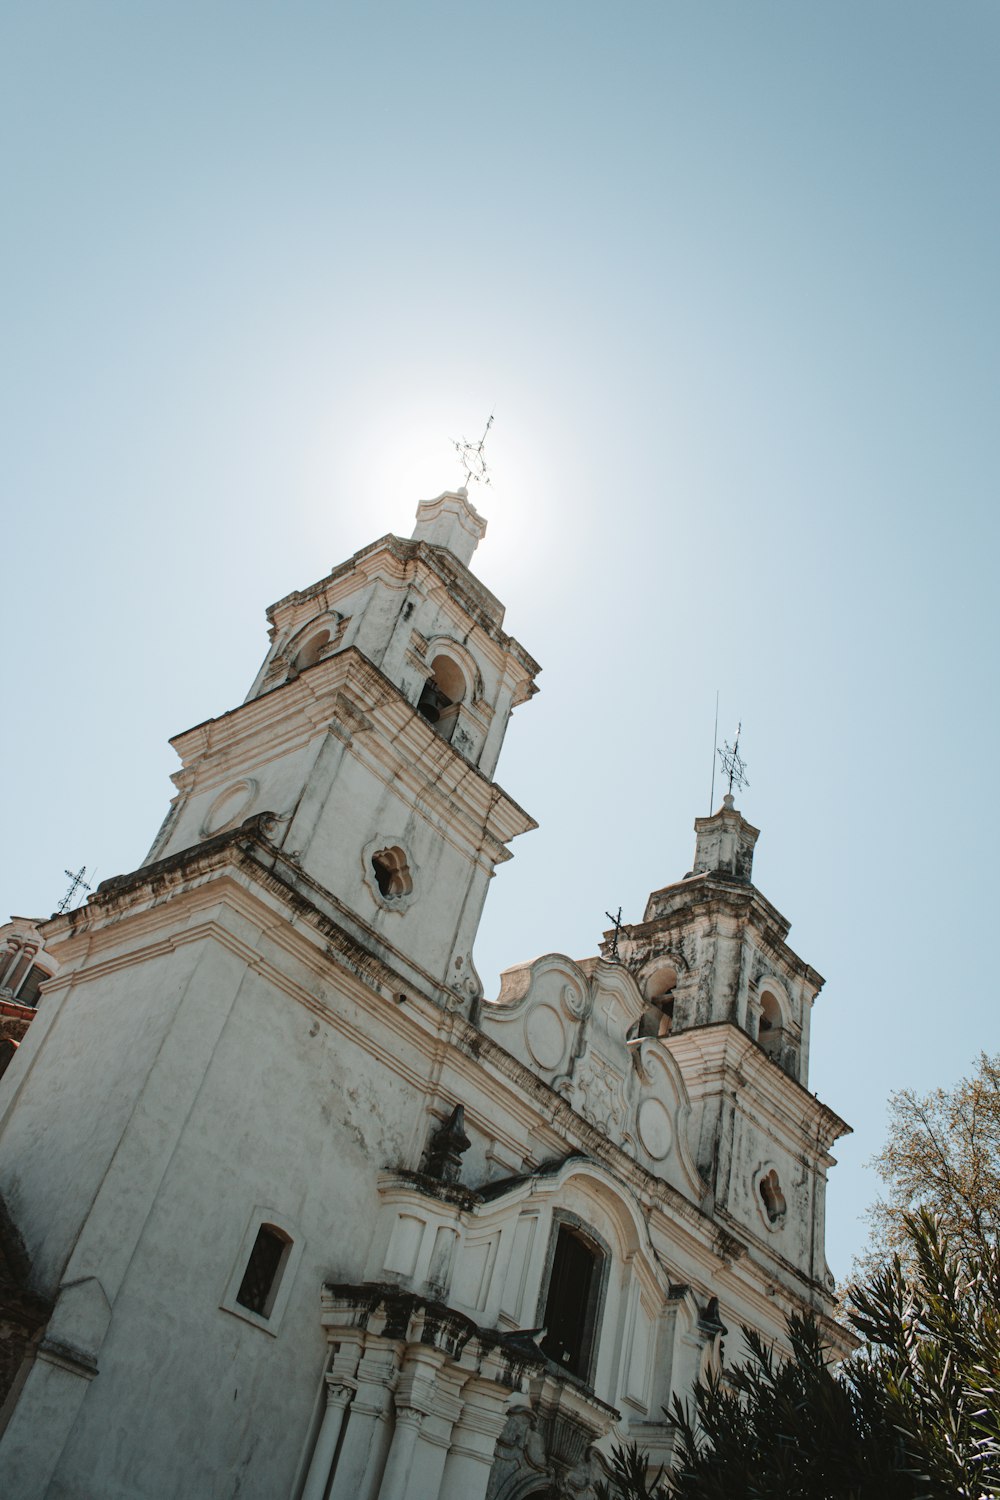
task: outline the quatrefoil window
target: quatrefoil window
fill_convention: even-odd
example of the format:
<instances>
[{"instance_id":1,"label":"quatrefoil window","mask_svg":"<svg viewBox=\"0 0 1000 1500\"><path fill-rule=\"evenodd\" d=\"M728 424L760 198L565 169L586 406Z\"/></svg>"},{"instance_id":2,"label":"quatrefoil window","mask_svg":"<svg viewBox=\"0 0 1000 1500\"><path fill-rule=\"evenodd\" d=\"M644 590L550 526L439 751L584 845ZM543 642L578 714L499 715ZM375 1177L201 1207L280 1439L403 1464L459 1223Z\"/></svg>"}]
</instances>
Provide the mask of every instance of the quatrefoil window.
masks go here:
<instances>
[{"instance_id":1,"label":"quatrefoil window","mask_svg":"<svg viewBox=\"0 0 1000 1500\"><path fill-rule=\"evenodd\" d=\"M413 888L413 881L406 857L402 849L396 846L379 849L371 857L371 863L377 885L382 896L389 901L410 894Z\"/></svg>"},{"instance_id":2,"label":"quatrefoil window","mask_svg":"<svg viewBox=\"0 0 1000 1500\"><path fill-rule=\"evenodd\" d=\"M786 1201L781 1189L777 1172L773 1169L760 1179L759 1191L766 1216L771 1225L778 1225L785 1215L786 1209Z\"/></svg>"}]
</instances>

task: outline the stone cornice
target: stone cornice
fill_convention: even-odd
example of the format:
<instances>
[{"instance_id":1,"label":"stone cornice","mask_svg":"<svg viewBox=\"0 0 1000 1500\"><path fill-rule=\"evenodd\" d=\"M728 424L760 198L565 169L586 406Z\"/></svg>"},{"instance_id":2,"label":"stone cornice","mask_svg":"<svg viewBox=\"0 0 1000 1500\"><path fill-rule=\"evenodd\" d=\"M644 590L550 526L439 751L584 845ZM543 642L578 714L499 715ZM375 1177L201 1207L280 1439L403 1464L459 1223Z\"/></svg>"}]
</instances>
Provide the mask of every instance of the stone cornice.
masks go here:
<instances>
[{"instance_id":1,"label":"stone cornice","mask_svg":"<svg viewBox=\"0 0 1000 1500\"><path fill-rule=\"evenodd\" d=\"M676 922L690 922L693 917L727 915L736 920L750 923L761 938L799 976L818 992L825 983L825 979L787 944L791 924L755 886L714 873L693 876L650 894L643 922L623 926L622 932L629 938L643 938L655 935L666 925Z\"/></svg>"},{"instance_id":2,"label":"stone cornice","mask_svg":"<svg viewBox=\"0 0 1000 1500\"><path fill-rule=\"evenodd\" d=\"M202 770L199 792L231 777L230 763L235 757L249 773L279 752L314 740L320 726L327 726L354 741L385 766L385 778L402 780L440 815L446 812L453 820L456 809L468 822L465 837L477 846L483 825L500 846L538 825L500 786L490 780L438 734L409 703L399 689L353 646L324 659L291 682L173 737L170 742L184 761L184 774L199 770L206 757L219 757L220 769L217 778Z\"/></svg>"},{"instance_id":3,"label":"stone cornice","mask_svg":"<svg viewBox=\"0 0 1000 1500\"><path fill-rule=\"evenodd\" d=\"M136 949L123 947L123 918L145 930L146 941L171 928L165 949L213 934L297 1002L340 1026L350 1026L353 1039L376 1050L383 1063L426 1089L431 1069L449 1057L450 1089L459 1089L464 1068L489 1090L500 1088L507 1107L553 1155L576 1151L622 1182L639 1202L692 1280L707 1249L717 1263L720 1288L731 1276L764 1317L769 1308L742 1256L736 1260L715 1249L718 1225L713 1217L596 1130L558 1093L455 1009L456 996L405 960L278 851L262 831L267 817L259 816L236 829L127 875L103 882L83 907L55 917L45 926L48 941L59 942L62 965L52 995L74 982L76 963L85 959L87 977L137 961ZM250 901L256 886L272 916L260 923L272 942L281 934L285 948L303 961L313 952L315 970L329 978L331 961L340 967L347 994L366 1005L404 1046L391 1056L374 1030L359 1029L232 933L211 912ZM761 1242L748 1260L780 1283L786 1296L827 1307L828 1294ZM820 1117L837 1118L773 1065L743 1033L738 1033L753 1054ZM179 901L194 901L207 911L208 921L178 930ZM105 928L114 946L106 961L98 957L95 944ZM497 1128L486 1118L477 1121L479 1128Z\"/></svg>"},{"instance_id":4,"label":"stone cornice","mask_svg":"<svg viewBox=\"0 0 1000 1500\"><path fill-rule=\"evenodd\" d=\"M352 590L351 585L359 574L367 578L389 571L398 578L415 563L428 581L439 585L482 630L487 637L517 660L527 673L533 676L540 672L540 667L520 643L501 629L505 611L501 603L478 578L446 549L427 542L408 540L389 534L362 549L309 588L288 594L267 609L267 618L272 625L279 624L284 616L303 602L318 599L334 607Z\"/></svg>"},{"instance_id":5,"label":"stone cornice","mask_svg":"<svg viewBox=\"0 0 1000 1500\"><path fill-rule=\"evenodd\" d=\"M90 946L91 937L108 922L130 915L150 932L177 924L162 902L202 885L206 903L217 903L221 896L212 892L212 884L228 875L243 876L264 887L286 909L291 908L314 929L325 950L369 987L391 996L415 990L443 1010L455 1003L455 996L412 961L404 957L325 888L299 868L265 834L273 815L264 812L247 820L241 827L229 830L127 874L102 882L83 907L52 917L46 925L47 940L61 947L63 965L68 965ZM61 973L53 983L52 994L65 986L73 976ZM176 940L190 941L190 935L181 930Z\"/></svg>"},{"instance_id":6,"label":"stone cornice","mask_svg":"<svg viewBox=\"0 0 1000 1500\"><path fill-rule=\"evenodd\" d=\"M731 1021L718 1021L685 1029L664 1039L662 1044L678 1058L689 1085L698 1072L723 1067L731 1070L734 1088L752 1072L756 1100L769 1107L783 1127L793 1125L827 1150L836 1140L852 1132L852 1128L828 1106L779 1066L754 1039Z\"/></svg>"}]
</instances>

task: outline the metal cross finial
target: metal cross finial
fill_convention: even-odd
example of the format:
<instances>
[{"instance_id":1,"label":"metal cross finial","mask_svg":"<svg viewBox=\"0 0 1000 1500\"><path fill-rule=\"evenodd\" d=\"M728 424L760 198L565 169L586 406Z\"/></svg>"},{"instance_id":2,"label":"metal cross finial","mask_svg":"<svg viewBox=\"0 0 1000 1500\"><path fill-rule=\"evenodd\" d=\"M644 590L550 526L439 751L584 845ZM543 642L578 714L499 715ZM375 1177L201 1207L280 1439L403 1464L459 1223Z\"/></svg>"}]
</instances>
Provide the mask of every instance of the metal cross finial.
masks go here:
<instances>
[{"instance_id":1,"label":"metal cross finial","mask_svg":"<svg viewBox=\"0 0 1000 1500\"><path fill-rule=\"evenodd\" d=\"M620 963L618 948L619 944L619 936L622 928L621 915L622 909L619 905L617 915L613 916L610 912L606 911L606 915L613 924L614 928L614 933L611 948L611 956L610 961L614 963Z\"/></svg>"},{"instance_id":2,"label":"metal cross finial","mask_svg":"<svg viewBox=\"0 0 1000 1500\"><path fill-rule=\"evenodd\" d=\"M746 774L746 763L739 753L739 745L742 726L740 721L733 746L724 741L724 748L716 751L722 763L724 773L728 778L729 795L733 794L734 785L738 791L750 786Z\"/></svg>"},{"instance_id":3,"label":"metal cross finial","mask_svg":"<svg viewBox=\"0 0 1000 1500\"><path fill-rule=\"evenodd\" d=\"M92 888L84 878L86 874L86 867L82 866L75 874L67 869L64 873L70 878L71 884L62 900L59 904L57 910L60 914L66 912L72 904L78 890L81 889L89 893Z\"/></svg>"},{"instance_id":4,"label":"metal cross finial","mask_svg":"<svg viewBox=\"0 0 1000 1500\"><path fill-rule=\"evenodd\" d=\"M471 479L489 485L491 481L483 453L484 444L494 420L494 414L491 413L482 437L478 443L462 442L455 441L454 446L465 471L466 486Z\"/></svg>"}]
</instances>

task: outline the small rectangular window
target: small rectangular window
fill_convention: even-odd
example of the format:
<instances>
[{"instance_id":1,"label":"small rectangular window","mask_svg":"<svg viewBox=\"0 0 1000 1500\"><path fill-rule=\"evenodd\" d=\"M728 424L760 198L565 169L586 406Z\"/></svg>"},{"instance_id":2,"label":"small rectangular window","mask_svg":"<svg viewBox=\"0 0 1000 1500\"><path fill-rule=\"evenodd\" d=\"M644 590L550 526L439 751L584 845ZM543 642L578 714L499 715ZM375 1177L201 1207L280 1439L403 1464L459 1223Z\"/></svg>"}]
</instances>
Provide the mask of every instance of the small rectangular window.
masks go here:
<instances>
[{"instance_id":1,"label":"small rectangular window","mask_svg":"<svg viewBox=\"0 0 1000 1500\"><path fill-rule=\"evenodd\" d=\"M264 1318L269 1317L291 1244L290 1238L271 1224L262 1224L259 1229L236 1297L237 1303Z\"/></svg>"}]
</instances>

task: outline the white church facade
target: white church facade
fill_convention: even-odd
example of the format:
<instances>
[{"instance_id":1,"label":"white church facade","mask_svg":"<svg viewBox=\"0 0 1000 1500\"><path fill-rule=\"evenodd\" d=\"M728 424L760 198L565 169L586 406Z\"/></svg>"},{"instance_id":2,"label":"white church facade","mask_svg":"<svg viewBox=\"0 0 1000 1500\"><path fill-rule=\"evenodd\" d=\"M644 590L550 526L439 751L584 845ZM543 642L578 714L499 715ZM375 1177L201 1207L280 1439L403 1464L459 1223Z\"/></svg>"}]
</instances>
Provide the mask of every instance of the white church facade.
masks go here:
<instances>
[{"instance_id":1,"label":"white church facade","mask_svg":"<svg viewBox=\"0 0 1000 1500\"><path fill-rule=\"evenodd\" d=\"M145 863L40 926L41 991L35 1015L0 1081L0 1342L0 1494L16 1500L510 1500L593 1494L614 1444L636 1440L655 1465L671 1462L671 1432L662 1408L739 1355L741 1324L782 1345L788 1313L811 1308L837 1345L832 1282L824 1259L824 1195L831 1145L848 1127L808 1090L809 1016L823 979L788 946L789 923L751 883L756 832L727 797L714 816L698 819L692 871L650 895L644 914L582 962L554 953L506 971L497 1000L483 998L472 953L488 884L513 839L536 825L493 779L509 716L534 693L538 664L503 628L503 607L468 568L485 525L463 490L420 503L412 539L387 536L269 610L270 648L245 703L178 736L177 793Z\"/></svg>"}]
</instances>

